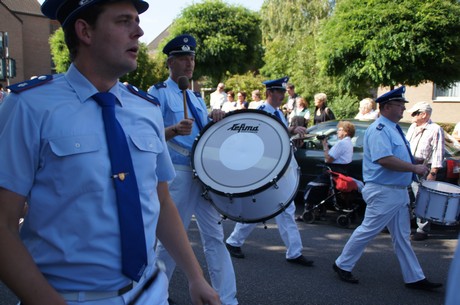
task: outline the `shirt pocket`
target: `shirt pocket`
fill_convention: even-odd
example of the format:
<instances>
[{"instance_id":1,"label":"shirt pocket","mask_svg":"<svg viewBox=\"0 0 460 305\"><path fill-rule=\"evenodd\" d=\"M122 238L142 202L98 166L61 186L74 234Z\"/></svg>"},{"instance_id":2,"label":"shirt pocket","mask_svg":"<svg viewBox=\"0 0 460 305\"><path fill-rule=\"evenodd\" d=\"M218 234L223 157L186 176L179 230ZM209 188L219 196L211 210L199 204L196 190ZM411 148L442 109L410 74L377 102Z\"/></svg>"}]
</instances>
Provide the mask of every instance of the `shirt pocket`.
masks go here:
<instances>
[{"instance_id":1,"label":"shirt pocket","mask_svg":"<svg viewBox=\"0 0 460 305\"><path fill-rule=\"evenodd\" d=\"M43 167L38 173L38 178L43 180L45 184L56 189L56 192L71 195L86 193L103 189L101 184L105 183L101 177L110 177L110 163L103 151L103 146L102 139L95 134L91 135L72 135L49 140L50 155L47 155L43 161Z\"/></svg>"},{"instance_id":2,"label":"shirt pocket","mask_svg":"<svg viewBox=\"0 0 460 305\"><path fill-rule=\"evenodd\" d=\"M141 184L145 181L149 181L152 177L156 177L157 164L158 156L166 152L163 144L160 138L155 134L148 135L130 135L129 137L134 147L131 151L133 164L136 171L136 176L139 183Z\"/></svg>"}]
</instances>

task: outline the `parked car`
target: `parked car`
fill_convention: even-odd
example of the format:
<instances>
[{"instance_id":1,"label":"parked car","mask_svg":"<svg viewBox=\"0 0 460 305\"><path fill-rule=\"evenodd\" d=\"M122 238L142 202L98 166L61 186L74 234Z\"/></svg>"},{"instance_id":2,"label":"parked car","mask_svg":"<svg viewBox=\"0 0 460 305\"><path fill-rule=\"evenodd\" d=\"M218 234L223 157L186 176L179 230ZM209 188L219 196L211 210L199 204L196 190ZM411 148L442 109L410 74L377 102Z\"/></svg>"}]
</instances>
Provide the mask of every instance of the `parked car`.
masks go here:
<instances>
[{"instance_id":1,"label":"parked car","mask_svg":"<svg viewBox=\"0 0 460 305\"><path fill-rule=\"evenodd\" d=\"M324 155L322 142L317 136L328 136L329 146L333 146L338 140L337 133L337 128L338 120L332 120L312 126L308 129L308 133L315 136L304 139L304 145L296 150L295 157L301 170L301 173L296 202L300 204L302 200L307 184L323 172L323 167L317 165L324 164ZM348 175L359 180L362 180L363 143L365 131L373 121L362 121L351 119L347 119L355 125L355 134L352 140L354 147L353 159L348 169ZM445 153L444 164L448 158L453 157L460 157L460 144L445 132ZM446 176L446 165L437 173L438 180L453 183L457 181L450 181ZM405 133L409 129L410 123L399 122L399 124Z\"/></svg>"}]
</instances>

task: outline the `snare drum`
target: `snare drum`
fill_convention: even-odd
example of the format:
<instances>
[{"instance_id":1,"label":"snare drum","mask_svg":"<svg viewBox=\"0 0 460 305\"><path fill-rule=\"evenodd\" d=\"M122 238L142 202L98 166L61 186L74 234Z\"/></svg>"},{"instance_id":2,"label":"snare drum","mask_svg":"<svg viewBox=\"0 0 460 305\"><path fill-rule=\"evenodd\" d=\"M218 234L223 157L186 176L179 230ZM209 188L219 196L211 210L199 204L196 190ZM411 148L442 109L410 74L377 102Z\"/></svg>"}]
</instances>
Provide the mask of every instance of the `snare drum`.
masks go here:
<instances>
[{"instance_id":1,"label":"snare drum","mask_svg":"<svg viewBox=\"0 0 460 305\"><path fill-rule=\"evenodd\" d=\"M192 167L195 175L206 188L205 195L219 212L230 219L240 222L259 222L273 217L282 212L291 202L295 195L299 181L299 169L294 157L288 131L284 125L272 115L260 110L242 110L229 113L221 120L207 125L196 139L192 149Z\"/></svg>"},{"instance_id":2,"label":"snare drum","mask_svg":"<svg viewBox=\"0 0 460 305\"><path fill-rule=\"evenodd\" d=\"M425 180L420 185L416 200L415 214L420 218L429 220L429 221L445 225L455 225L459 219L460 209L460 187L455 185L443 182Z\"/></svg>"}]
</instances>

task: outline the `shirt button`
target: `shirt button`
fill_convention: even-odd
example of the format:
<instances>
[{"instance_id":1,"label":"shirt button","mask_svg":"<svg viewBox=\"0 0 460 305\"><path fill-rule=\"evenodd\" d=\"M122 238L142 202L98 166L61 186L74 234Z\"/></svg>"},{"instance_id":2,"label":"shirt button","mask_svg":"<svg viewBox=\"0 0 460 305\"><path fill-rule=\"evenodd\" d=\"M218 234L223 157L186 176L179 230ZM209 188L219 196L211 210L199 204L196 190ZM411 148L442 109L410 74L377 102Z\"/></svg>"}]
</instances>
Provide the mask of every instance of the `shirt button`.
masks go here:
<instances>
[{"instance_id":1,"label":"shirt button","mask_svg":"<svg viewBox=\"0 0 460 305\"><path fill-rule=\"evenodd\" d=\"M78 148L82 147L81 146L81 144L79 143L75 143L75 147Z\"/></svg>"}]
</instances>

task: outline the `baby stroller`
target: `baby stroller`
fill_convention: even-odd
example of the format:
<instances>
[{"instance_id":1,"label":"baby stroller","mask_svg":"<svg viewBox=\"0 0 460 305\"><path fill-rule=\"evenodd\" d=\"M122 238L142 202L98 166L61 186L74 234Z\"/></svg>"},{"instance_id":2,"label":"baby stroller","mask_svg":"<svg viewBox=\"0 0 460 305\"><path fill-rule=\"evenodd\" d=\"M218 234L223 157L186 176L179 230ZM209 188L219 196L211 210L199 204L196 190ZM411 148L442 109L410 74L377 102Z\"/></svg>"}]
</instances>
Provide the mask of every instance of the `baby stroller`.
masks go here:
<instances>
[{"instance_id":1,"label":"baby stroller","mask_svg":"<svg viewBox=\"0 0 460 305\"><path fill-rule=\"evenodd\" d=\"M364 183L358 180L335 171L332 171L330 166L324 165L319 165L324 167L324 173L314 180L310 182L304 196L304 211L302 215L302 220L307 223L314 223L315 220L326 214L328 204L331 207L340 214L336 220L337 224L343 227L349 227L356 212L362 205L362 200L355 200L357 192L361 192L362 188L364 187Z\"/></svg>"}]
</instances>

